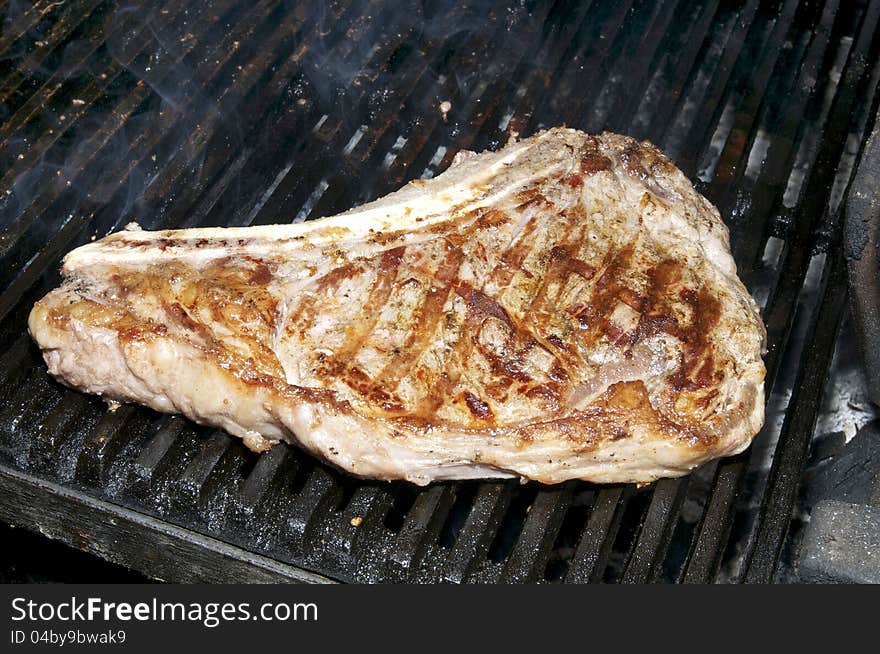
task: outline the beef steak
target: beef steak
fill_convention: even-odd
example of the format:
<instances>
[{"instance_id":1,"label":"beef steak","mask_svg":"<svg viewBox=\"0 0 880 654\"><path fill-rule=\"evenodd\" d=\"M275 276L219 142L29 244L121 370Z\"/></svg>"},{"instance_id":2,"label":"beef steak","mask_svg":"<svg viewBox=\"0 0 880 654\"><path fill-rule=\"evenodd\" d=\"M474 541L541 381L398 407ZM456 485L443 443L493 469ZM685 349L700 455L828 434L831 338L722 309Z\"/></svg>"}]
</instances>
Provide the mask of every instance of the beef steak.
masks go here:
<instances>
[{"instance_id":1,"label":"beef steak","mask_svg":"<svg viewBox=\"0 0 880 654\"><path fill-rule=\"evenodd\" d=\"M432 180L415 180L399 191L346 213L301 224L150 232L127 230L78 248L65 257L62 285L35 305L28 323L52 374L66 384L116 401L135 402L225 429L257 451L288 440L356 475L426 484L432 480L516 476L552 483L575 478L601 482L643 482L684 473L706 460L742 451L763 423L764 331L755 303L737 276L725 228L717 211L653 145L615 134L590 135L558 127L484 154L459 156L448 171Z\"/></svg>"}]
</instances>

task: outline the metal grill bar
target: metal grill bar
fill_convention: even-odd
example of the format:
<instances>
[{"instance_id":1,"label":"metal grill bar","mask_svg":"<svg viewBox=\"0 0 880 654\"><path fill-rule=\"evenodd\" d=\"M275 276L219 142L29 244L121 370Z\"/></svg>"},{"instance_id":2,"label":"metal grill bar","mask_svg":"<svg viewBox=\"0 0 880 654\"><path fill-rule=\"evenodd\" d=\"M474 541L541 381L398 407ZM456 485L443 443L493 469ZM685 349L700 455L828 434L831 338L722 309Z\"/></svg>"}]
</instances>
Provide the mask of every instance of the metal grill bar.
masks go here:
<instances>
[{"instance_id":1,"label":"metal grill bar","mask_svg":"<svg viewBox=\"0 0 880 654\"><path fill-rule=\"evenodd\" d=\"M435 486L418 494L395 540L395 546L391 549L392 564L389 571L395 580L403 580L409 578L420 565L430 544L436 540L452 506L455 492L448 486Z\"/></svg>"},{"instance_id":2,"label":"metal grill bar","mask_svg":"<svg viewBox=\"0 0 880 654\"><path fill-rule=\"evenodd\" d=\"M821 306L809 336L804 358L806 362L799 372L796 395L792 399L777 446L766 494L761 508L757 533L748 550L743 580L750 583L771 581L776 570L779 556L790 521L800 483L800 478L806 462L816 417L815 407L819 404L826 380L840 319L846 305L847 292L843 258L840 249L836 247L826 264Z\"/></svg>"},{"instance_id":3,"label":"metal grill bar","mask_svg":"<svg viewBox=\"0 0 880 654\"><path fill-rule=\"evenodd\" d=\"M519 534L508 556L499 581L506 583L531 581L537 579L543 579L545 569L551 553L551 549L571 500L575 485L571 482L551 489L540 491L532 502Z\"/></svg>"},{"instance_id":4,"label":"metal grill bar","mask_svg":"<svg viewBox=\"0 0 880 654\"><path fill-rule=\"evenodd\" d=\"M624 501L629 495L629 491L619 487L612 487L600 490L598 496L580 539L578 547L574 554L565 581L578 583L593 582L600 582L622 517L625 505Z\"/></svg>"}]
</instances>

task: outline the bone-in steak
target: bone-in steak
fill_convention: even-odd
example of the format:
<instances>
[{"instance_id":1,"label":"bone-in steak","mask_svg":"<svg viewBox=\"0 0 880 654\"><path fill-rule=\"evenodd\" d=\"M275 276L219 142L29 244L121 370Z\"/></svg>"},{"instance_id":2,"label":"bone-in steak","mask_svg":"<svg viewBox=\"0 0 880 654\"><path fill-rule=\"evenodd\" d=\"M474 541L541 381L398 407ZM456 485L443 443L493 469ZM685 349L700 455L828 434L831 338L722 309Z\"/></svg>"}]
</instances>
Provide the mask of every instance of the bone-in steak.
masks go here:
<instances>
[{"instance_id":1,"label":"bone-in steak","mask_svg":"<svg viewBox=\"0 0 880 654\"><path fill-rule=\"evenodd\" d=\"M682 474L706 460L743 450L763 423L764 329L754 302L738 278L718 211L694 189L681 172L652 145L614 134L591 136L571 129L552 129L486 154L460 156L449 171L432 180L419 180L377 201L336 216L302 224L230 229L121 232L72 251L64 261L64 283L35 305L28 324L54 376L73 387L118 401L135 402L228 430L256 451L287 440L359 476L427 483L439 479L519 476L550 483L576 478L602 482L640 482Z\"/></svg>"}]
</instances>

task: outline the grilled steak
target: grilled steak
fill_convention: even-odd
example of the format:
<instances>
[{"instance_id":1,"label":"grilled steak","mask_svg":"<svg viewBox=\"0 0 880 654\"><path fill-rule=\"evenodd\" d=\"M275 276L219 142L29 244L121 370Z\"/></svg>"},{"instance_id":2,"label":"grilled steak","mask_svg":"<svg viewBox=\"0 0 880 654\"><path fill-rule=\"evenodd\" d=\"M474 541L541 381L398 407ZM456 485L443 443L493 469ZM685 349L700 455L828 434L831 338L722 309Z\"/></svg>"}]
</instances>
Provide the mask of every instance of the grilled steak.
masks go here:
<instances>
[{"instance_id":1,"label":"grilled steak","mask_svg":"<svg viewBox=\"0 0 880 654\"><path fill-rule=\"evenodd\" d=\"M552 129L490 153L461 155L447 172L343 214L302 224L244 228L121 232L74 250L64 259L64 283L35 305L28 324L53 375L69 385L114 400L140 403L225 429L259 452L282 440L292 442L356 475L426 484L432 480L516 476L551 483L575 478L601 482L643 482L683 474L702 462L743 450L763 423L764 329L754 302L738 278L718 211L694 189L681 172L651 144L611 133L593 137L571 129Z\"/></svg>"}]
</instances>

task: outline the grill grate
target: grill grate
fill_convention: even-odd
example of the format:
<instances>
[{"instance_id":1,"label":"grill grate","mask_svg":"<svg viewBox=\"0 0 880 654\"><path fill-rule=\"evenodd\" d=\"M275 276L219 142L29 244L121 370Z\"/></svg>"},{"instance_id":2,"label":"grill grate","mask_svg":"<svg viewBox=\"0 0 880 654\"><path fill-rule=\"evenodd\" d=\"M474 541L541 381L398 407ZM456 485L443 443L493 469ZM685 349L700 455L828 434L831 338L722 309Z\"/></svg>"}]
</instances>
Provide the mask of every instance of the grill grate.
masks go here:
<instances>
[{"instance_id":1,"label":"grill grate","mask_svg":"<svg viewBox=\"0 0 880 654\"><path fill-rule=\"evenodd\" d=\"M400 3L366 0L292 4L284 1L127 4L97 0L37 2L5 4L0 35L0 360L0 515L161 578L491 582L770 581L777 577L846 303L846 284L839 241L841 201L874 114L880 70L880 2L717 0L524 3L513 8L434 1ZM592 131L612 129L655 141L726 216L741 277L761 302L768 332L768 423L748 452L643 489L571 483L551 488L505 482L446 483L424 488L354 480L285 445L257 457L225 433L131 406L110 413L100 401L63 388L50 380L23 327L31 304L57 283L61 255L134 219L147 228L259 224L303 220L340 211L446 169L458 150L497 147L513 133L562 123Z\"/></svg>"}]
</instances>

